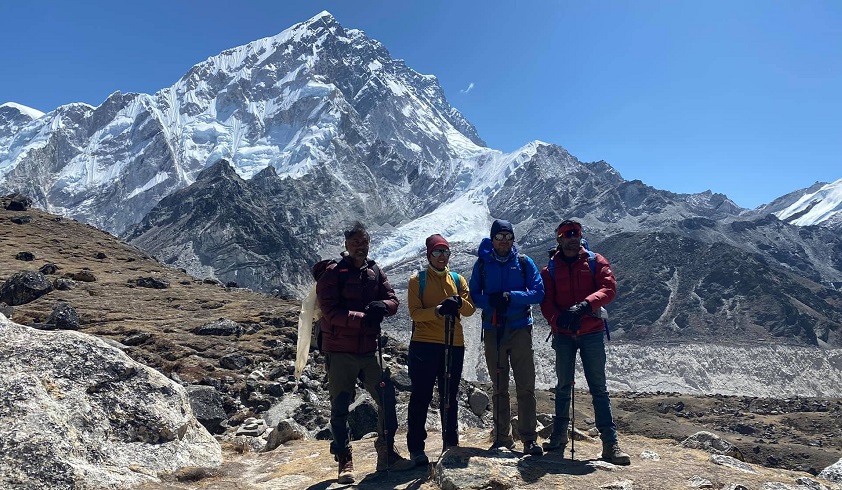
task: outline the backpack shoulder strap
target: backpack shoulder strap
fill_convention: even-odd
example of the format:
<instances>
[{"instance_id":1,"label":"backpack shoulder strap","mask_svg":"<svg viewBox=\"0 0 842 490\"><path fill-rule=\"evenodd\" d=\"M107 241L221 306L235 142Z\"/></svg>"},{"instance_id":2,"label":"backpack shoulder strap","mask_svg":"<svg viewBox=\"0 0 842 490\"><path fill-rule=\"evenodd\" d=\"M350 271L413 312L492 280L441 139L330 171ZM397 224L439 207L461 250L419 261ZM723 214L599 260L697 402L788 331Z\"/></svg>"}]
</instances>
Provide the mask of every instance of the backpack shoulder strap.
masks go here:
<instances>
[{"instance_id":1,"label":"backpack shoulder strap","mask_svg":"<svg viewBox=\"0 0 842 490\"><path fill-rule=\"evenodd\" d=\"M528 261L526 255L522 253L518 253L518 260L521 272L523 278L525 284L526 282L527 273L526 270L528 266Z\"/></svg>"},{"instance_id":2,"label":"backpack shoulder strap","mask_svg":"<svg viewBox=\"0 0 842 490\"><path fill-rule=\"evenodd\" d=\"M423 299L423 296L426 284L426 270L422 270L418 272L419 286L419 299Z\"/></svg>"},{"instance_id":3,"label":"backpack shoulder strap","mask_svg":"<svg viewBox=\"0 0 842 490\"><path fill-rule=\"evenodd\" d=\"M450 274L453 281L457 289L458 294L459 293L463 292L462 291L461 281L458 273L454 271L451 271Z\"/></svg>"},{"instance_id":4,"label":"backpack shoulder strap","mask_svg":"<svg viewBox=\"0 0 842 490\"><path fill-rule=\"evenodd\" d=\"M593 276L594 276L595 279L596 271L596 260L595 253L589 250L586 250L588 254L588 263Z\"/></svg>"}]
</instances>

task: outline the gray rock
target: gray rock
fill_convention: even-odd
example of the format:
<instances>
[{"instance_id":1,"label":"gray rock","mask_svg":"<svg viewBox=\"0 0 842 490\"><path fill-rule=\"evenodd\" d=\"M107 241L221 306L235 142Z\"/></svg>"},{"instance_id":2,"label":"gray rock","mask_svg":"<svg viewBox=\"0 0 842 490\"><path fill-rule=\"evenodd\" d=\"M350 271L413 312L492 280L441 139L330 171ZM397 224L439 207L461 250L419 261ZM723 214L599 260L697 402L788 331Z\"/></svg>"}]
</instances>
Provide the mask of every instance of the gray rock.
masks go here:
<instances>
[{"instance_id":1,"label":"gray rock","mask_svg":"<svg viewBox=\"0 0 842 490\"><path fill-rule=\"evenodd\" d=\"M350 406L348 419L352 440L358 440L364 437L368 433L377 431L377 406L367 392L363 396L358 396L356 401Z\"/></svg>"},{"instance_id":2,"label":"gray rock","mask_svg":"<svg viewBox=\"0 0 842 490\"><path fill-rule=\"evenodd\" d=\"M608 490L634 490L634 483L632 480L624 479L602 485L598 488Z\"/></svg>"},{"instance_id":3,"label":"gray rock","mask_svg":"<svg viewBox=\"0 0 842 490\"><path fill-rule=\"evenodd\" d=\"M63 302L58 302L53 308L51 313L45 323L54 325L56 329L63 330L78 330L80 327L80 319L76 311L69 303Z\"/></svg>"},{"instance_id":4,"label":"gray rock","mask_svg":"<svg viewBox=\"0 0 842 490\"><path fill-rule=\"evenodd\" d=\"M687 486L693 488L713 488L713 483L709 480L697 475L693 475L687 482Z\"/></svg>"},{"instance_id":5,"label":"gray rock","mask_svg":"<svg viewBox=\"0 0 842 490\"><path fill-rule=\"evenodd\" d=\"M756 474L758 472L749 464L732 457L720 454L715 454L710 457L710 461L716 464L736 469L743 472Z\"/></svg>"},{"instance_id":6,"label":"gray rock","mask_svg":"<svg viewBox=\"0 0 842 490\"><path fill-rule=\"evenodd\" d=\"M137 278L135 282L138 287L150 288L155 289L166 289L170 287L170 283L167 279L155 277L141 277Z\"/></svg>"},{"instance_id":7,"label":"gray rock","mask_svg":"<svg viewBox=\"0 0 842 490\"><path fill-rule=\"evenodd\" d=\"M17 253L15 257L17 259L15 260L28 261L33 261L35 257L33 253L26 251L22 251Z\"/></svg>"},{"instance_id":8,"label":"gray rock","mask_svg":"<svg viewBox=\"0 0 842 490\"><path fill-rule=\"evenodd\" d=\"M723 439L717 435L706 431L700 431L689 437L680 443L682 447L698 449L714 454L720 454L733 457L741 461L745 459L739 449L729 442Z\"/></svg>"},{"instance_id":9,"label":"gray rock","mask_svg":"<svg viewBox=\"0 0 842 490\"><path fill-rule=\"evenodd\" d=\"M228 319L222 318L217 319L219 320L200 326L193 331L198 335L210 335L229 336L233 335L238 336L242 335L243 331L243 327L238 323Z\"/></svg>"},{"instance_id":10,"label":"gray rock","mask_svg":"<svg viewBox=\"0 0 842 490\"><path fill-rule=\"evenodd\" d=\"M292 419L286 419L279 422L275 429L271 431L267 438L266 446L261 451L265 452L273 450L289 441L293 440L310 439L306 428L296 422Z\"/></svg>"},{"instance_id":11,"label":"gray rock","mask_svg":"<svg viewBox=\"0 0 842 490\"><path fill-rule=\"evenodd\" d=\"M248 365L251 361L247 356L239 352L234 352L221 357L219 363L222 368L236 371L241 369Z\"/></svg>"},{"instance_id":12,"label":"gray rock","mask_svg":"<svg viewBox=\"0 0 842 490\"><path fill-rule=\"evenodd\" d=\"M53 283L56 290L71 290L75 288L77 284L73 279L67 278L56 278Z\"/></svg>"},{"instance_id":13,"label":"gray rock","mask_svg":"<svg viewBox=\"0 0 842 490\"><path fill-rule=\"evenodd\" d=\"M226 420L227 416L223 406L222 397L216 389L210 386L198 385L188 385L186 390L190 406L197 420L212 434L220 434L225 431L221 424Z\"/></svg>"},{"instance_id":14,"label":"gray rock","mask_svg":"<svg viewBox=\"0 0 842 490\"><path fill-rule=\"evenodd\" d=\"M810 490L831 490L829 487L811 478L807 477L799 477L795 479L797 484Z\"/></svg>"},{"instance_id":15,"label":"gray rock","mask_svg":"<svg viewBox=\"0 0 842 490\"><path fill-rule=\"evenodd\" d=\"M266 432L267 426L264 420L251 417L244 421L244 423L237 429L236 433L237 437L241 435L245 436L256 437L260 436Z\"/></svg>"},{"instance_id":16,"label":"gray rock","mask_svg":"<svg viewBox=\"0 0 842 490\"><path fill-rule=\"evenodd\" d=\"M28 303L52 291L53 287L44 275L40 273L31 271L15 273L0 286L0 300L10 306L15 306Z\"/></svg>"},{"instance_id":17,"label":"gray rock","mask_svg":"<svg viewBox=\"0 0 842 490\"><path fill-rule=\"evenodd\" d=\"M14 308L11 306L7 305L4 303L0 302L0 314L4 315L7 319L11 319L13 312Z\"/></svg>"},{"instance_id":18,"label":"gray rock","mask_svg":"<svg viewBox=\"0 0 842 490\"><path fill-rule=\"evenodd\" d=\"M39 268L39 272L45 275L48 275L55 274L60 268L57 264L53 263L49 263L45 264Z\"/></svg>"},{"instance_id":19,"label":"gray rock","mask_svg":"<svg viewBox=\"0 0 842 490\"><path fill-rule=\"evenodd\" d=\"M842 484L842 457L835 463L825 468L820 472L818 476L820 477L838 484Z\"/></svg>"},{"instance_id":20,"label":"gray rock","mask_svg":"<svg viewBox=\"0 0 842 490\"><path fill-rule=\"evenodd\" d=\"M152 334L145 332L138 332L140 333L133 334L126 337L121 343L127 346L135 346L143 344L151 338Z\"/></svg>"},{"instance_id":21,"label":"gray rock","mask_svg":"<svg viewBox=\"0 0 842 490\"><path fill-rule=\"evenodd\" d=\"M69 273L65 276L76 281L83 282L94 282L97 280L94 274L89 270L83 270L75 273Z\"/></svg>"},{"instance_id":22,"label":"gray rock","mask_svg":"<svg viewBox=\"0 0 842 490\"><path fill-rule=\"evenodd\" d=\"M487 451L476 448L459 448L450 449L441 456L435 470L435 481L442 490L483 489L506 489L516 487L521 482L519 465L520 459L516 454L506 450L496 451Z\"/></svg>"},{"instance_id":23,"label":"gray rock","mask_svg":"<svg viewBox=\"0 0 842 490\"><path fill-rule=\"evenodd\" d=\"M221 464L221 447L193 416L184 389L155 370L134 361L119 350L94 337L75 331L41 332L0 318L0 417L15 423L0 426L0 488L122 488L153 482L184 467L215 467Z\"/></svg>"},{"instance_id":24,"label":"gray rock","mask_svg":"<svg viewBox=\"0 0 842 490\"><path fill-rule=\"evenodd\" d=\"M27 224L31 222L32 221L32 217L28 215L23 215L25 216L17 216L10 218L10 219L13 223L22 225L23 224Z\"/></svg>"},{"instance_id":25,"label":"gray rock","mask_svg":"<svg viewBox=\"0 0 842 490\"><path fill-rule=\"evenodd\" d=\"M488 409L490 402L490 398L484 390L476 389L469 395L469 405L473 413L478 416L482 416Z\"/></svg>"}]
</instances>

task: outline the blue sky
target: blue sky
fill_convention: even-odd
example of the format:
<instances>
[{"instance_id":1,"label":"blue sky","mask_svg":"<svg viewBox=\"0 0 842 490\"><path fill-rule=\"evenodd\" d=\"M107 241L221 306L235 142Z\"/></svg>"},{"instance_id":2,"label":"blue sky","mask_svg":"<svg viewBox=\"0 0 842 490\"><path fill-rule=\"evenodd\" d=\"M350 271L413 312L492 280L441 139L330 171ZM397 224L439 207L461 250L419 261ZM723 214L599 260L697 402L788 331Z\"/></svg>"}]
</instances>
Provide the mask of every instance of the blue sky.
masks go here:
<instances>
[{"instance_id":1,"label":"blue sky","mask_svg":"<svg viewBox=\"0 0 842 490\"><path fill-rule=\"evenodd\" d=\"M340 1L285 0L232 2L224 1L149 0L142 2L68 1L0 2L0 67L0 102L16 102L47 112L62 104L81 101L98 106L113 91L153 93L176 82L191 66L230 47L275 34L326 9L345 27L361 29L418 72L437 76L450 102L470 120L490 147L510 152L535 139L561 145L582 161L606 160L627 178L675 192L722 191L739 205L751 208L818 181L842 179L842 1L835 0L587 1L392 0Z\"/></svg>"}]
</instances>

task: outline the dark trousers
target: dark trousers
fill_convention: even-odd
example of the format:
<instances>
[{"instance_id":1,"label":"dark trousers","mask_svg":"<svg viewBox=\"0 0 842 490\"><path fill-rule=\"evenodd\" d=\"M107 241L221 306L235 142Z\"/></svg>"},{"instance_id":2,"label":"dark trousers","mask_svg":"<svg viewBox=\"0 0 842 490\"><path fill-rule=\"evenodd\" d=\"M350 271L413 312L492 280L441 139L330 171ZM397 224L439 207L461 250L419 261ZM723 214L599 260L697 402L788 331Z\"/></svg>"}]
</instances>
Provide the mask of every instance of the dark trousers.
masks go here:
<instances>
[{"instance_id":1,"label":"dark trousers","mask_svg":"<svg viewBox=\"0 0 842 490\"><path fill-rule=\"evenodd\" d=\"M411 454L425 450L427 412L432 399L434 386L437 382L440 404L440 415L443 421L445 406L445 363L446 349L444 344L411 341L408 353L408 366L412 387L408 411L407 446ZM462 375L465 347L452 347L449 383L449 409L447 413L447 427L443 428L445 444L449 446L456 446L459 442L457 418L458 414L457 402L459 383Z\"/></svg>"},{"instance_id":2,"label":"dark trousers","mask_svg":"<svg viewBox=\"0 0 842 490\"><path fill-rule=\"evenodd\" d=\"M388 379L385 388L380 388L381 376L380 366L374 354L360 355L345 353L328 353L326 357L328 376L328 388L331 404L330 426L333 438L330 447L330 454L343 454L350 450L350 437L348 421L349 408L355 397L358 378L378 406L378 436L374 446L393 444L397 423L394 390L394 385Z\"/></svg>"}]
</instances>

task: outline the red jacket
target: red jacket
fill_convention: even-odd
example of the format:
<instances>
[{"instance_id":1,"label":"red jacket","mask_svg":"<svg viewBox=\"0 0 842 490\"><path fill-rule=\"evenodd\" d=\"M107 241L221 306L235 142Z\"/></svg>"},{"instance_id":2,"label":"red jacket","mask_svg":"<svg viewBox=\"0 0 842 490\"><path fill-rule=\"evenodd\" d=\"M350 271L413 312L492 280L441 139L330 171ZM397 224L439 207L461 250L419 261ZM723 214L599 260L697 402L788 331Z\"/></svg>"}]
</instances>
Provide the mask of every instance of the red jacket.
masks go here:
<instances>
[{"instance_id":1,"label":"red jacket","mask_svg":"<svg viewBox=\"0 0 842 490\"><path fill-rule=\"evenodd\" d=\"M367 327L363 319L365 315L363 310L371 301L382 300L387 307L387 317L396 313L399 302L385 274L381 270L378 277L373 268L375 261L369 260L362 268L356 268L351 261L346 258L335 264L331 264L317 281L317 297L321 313L322 350L328 353L344 353L365 354L373 352L377 349L377 337L380 332L379 328Z\"/></svg>"},{"instance_id":2,"label":"red jacket","mask_svg":"<svg viewBox=\"0 0 842 490\"><path fill-rule=\"evenodd\" d=\"M608 261L598 253L595 254L595 274L592 273L588 261L588 252L582 247L575 262L569 264L562 259L563 253L559 251L553 256L554 266L554 277L551 277L547 266L542 269L541 274L545 289L545 295L541 305L541 312L552 328L553 332L572 335L569 330L557 331L556 320L561 312L582 301L588 301L593 311L611 302L616 294L616 281ZM586 314L582 319L578 334L583 335L604 330L603 320Z\"/></svg>"}]
</instances>

